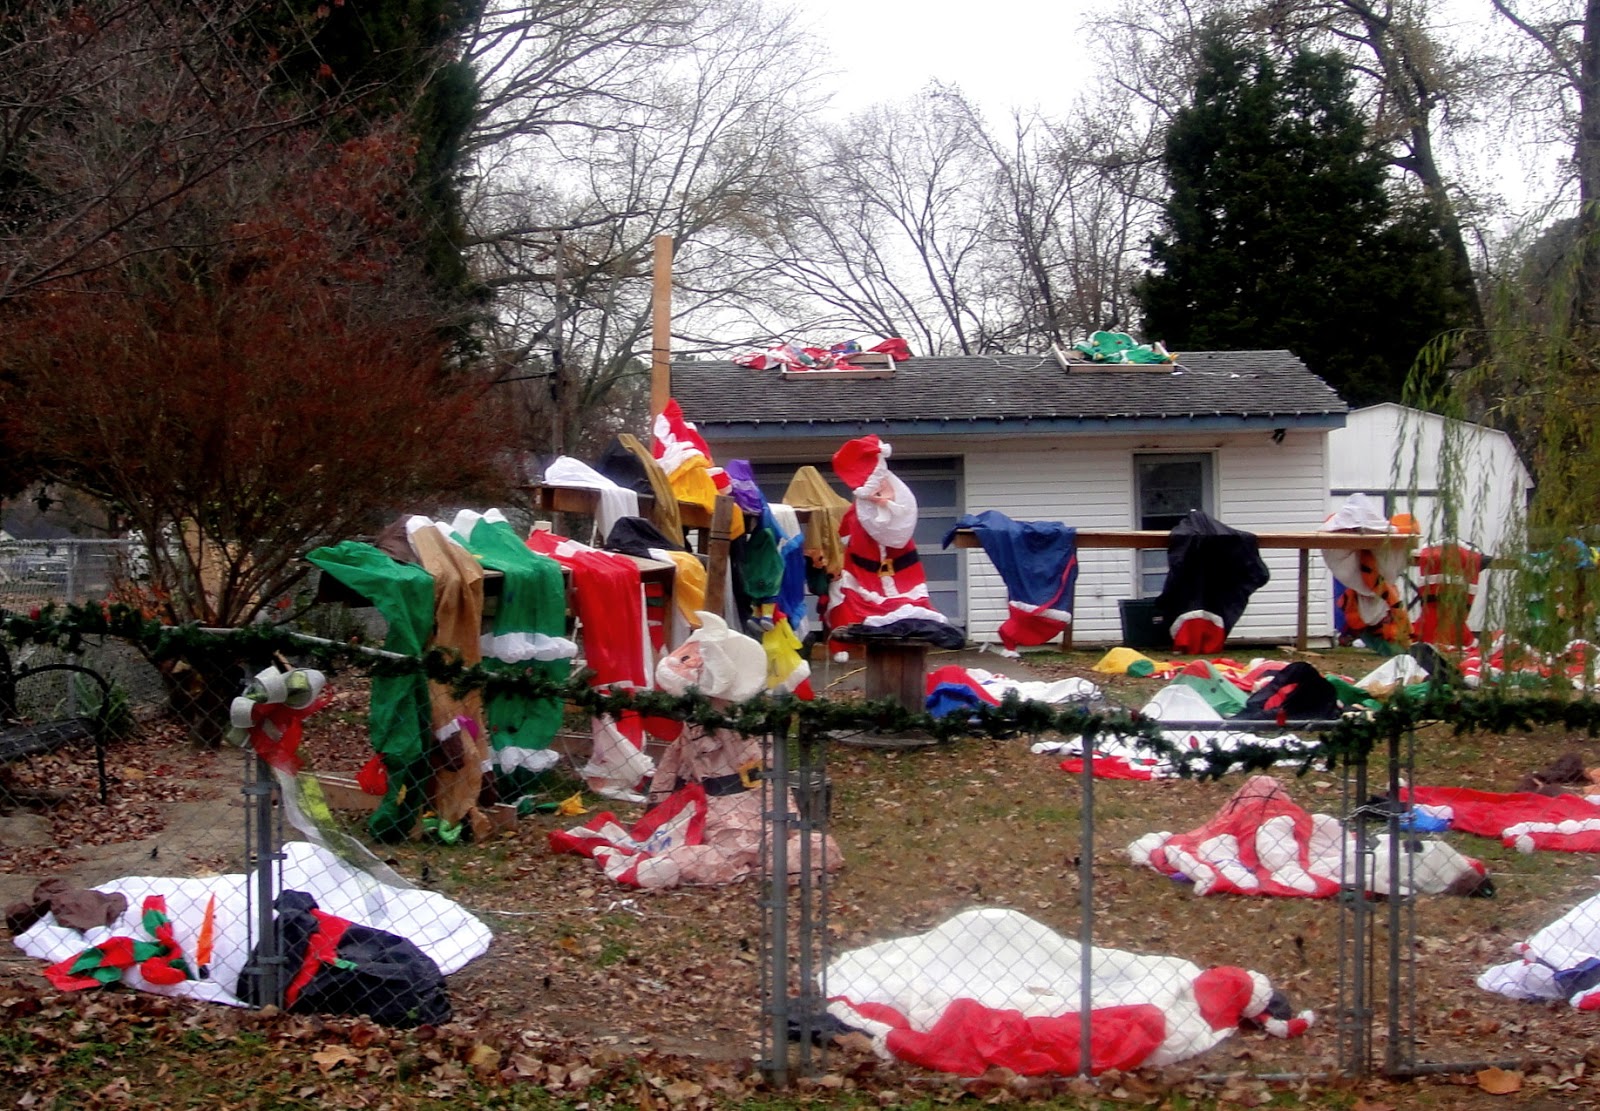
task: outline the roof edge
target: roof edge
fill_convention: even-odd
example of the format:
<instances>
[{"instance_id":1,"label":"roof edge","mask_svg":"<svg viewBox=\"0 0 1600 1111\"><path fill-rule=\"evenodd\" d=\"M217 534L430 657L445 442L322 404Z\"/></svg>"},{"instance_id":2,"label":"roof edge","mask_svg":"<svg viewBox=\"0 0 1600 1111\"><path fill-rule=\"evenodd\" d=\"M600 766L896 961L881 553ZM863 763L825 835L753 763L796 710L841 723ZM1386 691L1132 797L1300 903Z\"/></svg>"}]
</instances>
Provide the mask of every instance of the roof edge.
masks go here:
<instances>
[{"instance_id":1,"label":"roof edge","mask_svg":"<svg viewBox=\"0 0 1600 1111\"><path fill-rule=\"evenodd\" d=\"M963 418L834 421L802 420L731 421L697 420L689 414L703 434L722 440L775 440L819 436L856 436L874 433L900 436L933 435L955 438L991 437L997 434L1031 436L1058 434L1106 435L1144 432L1241 431L1291 429L1328 431L1346 426L1345 410L1316 413L1268 414L1212 414L1178 417L1094 418Z\"/></svg>"}]
</instances>

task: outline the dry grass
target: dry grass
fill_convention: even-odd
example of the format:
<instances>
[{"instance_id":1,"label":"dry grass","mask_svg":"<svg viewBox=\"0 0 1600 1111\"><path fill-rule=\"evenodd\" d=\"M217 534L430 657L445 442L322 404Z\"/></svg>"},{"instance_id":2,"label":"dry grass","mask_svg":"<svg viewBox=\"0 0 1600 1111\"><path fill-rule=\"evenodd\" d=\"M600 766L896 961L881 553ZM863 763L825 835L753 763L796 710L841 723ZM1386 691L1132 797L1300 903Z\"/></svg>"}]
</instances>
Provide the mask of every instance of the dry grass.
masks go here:
<instances>
[{"instance_id":1,"label":"dry grass","mask_svg":"<svg viewBox=\"0 0 1600 1111\"><path fill-rule=\"evenodd\" d=\"M474 847L411 845L381 849L405 873L456 898L488 921L498 935L490 954L451 979L460 1018L526 1044L686 1053L723 1061L749 1060L759 1046L760 885L646 894L614 888L584 859L550 853L546 835L577 820L536 814L503 838ZM847 863L829 892L828 932L834 951L927 929L955 911L978 905L1015 908L1071 936L1080 922L1081 784L1050 757L1030 754L1027 740L967 740L928 749L881 751L839 746L829 753L834 832ZM1135 837L1153 830L1186 830L1206 821L1239 781L1096 782L1093 901L1097 944L1261 970L1321 1020L1310 1036L1289 1042L1242 1034L1170 1078L1208 1071L1319 1073L1335 1066L1341 909L1334 901L1194 897L1188 889L1129 862L1123 850ZM1563 1067L1581 1060L1593 1036L1594 1019L1564 1007L1516 1003L1478 990L1472 980L1484 967L1508 958L1509 946L1597 889L1595 860L1568 854L1521 855L1480 839L1457 834L1452 843L1489 863L1499 890L1494 900L1425 897L1417 905L1415 1026L1421 1060L1539 1059L1550 1063L1550 1085ZM1520 776L1571 749L1600 764L1600 752L1590 738L1557 735L1454 738L1440 730L1417 739L1418 782L1509 790ZM306 752L314 766L350 773L364 756L362 692L347 683L347 697L310 724ZM1340 777L1319 771L1298 779L1284 770L1290 791L1308 810L1339 811ZM1038 676L1089 675L1094 653L1031 660ZM856 1074L888 1087L915 1079L845 1054ZM1159 682L1120 681L1107 684L1118 701L1137 706ZM1320 667L1361 675L1374 658L1354 653L1316 660ZM1380 1028L1386 1003L1380 975L1375 1002ZM573 784L556 780L547 797L562 797ZM1372 940L1386 951L1388 935L1381 921Z\"/></svg>"}]
</instances>

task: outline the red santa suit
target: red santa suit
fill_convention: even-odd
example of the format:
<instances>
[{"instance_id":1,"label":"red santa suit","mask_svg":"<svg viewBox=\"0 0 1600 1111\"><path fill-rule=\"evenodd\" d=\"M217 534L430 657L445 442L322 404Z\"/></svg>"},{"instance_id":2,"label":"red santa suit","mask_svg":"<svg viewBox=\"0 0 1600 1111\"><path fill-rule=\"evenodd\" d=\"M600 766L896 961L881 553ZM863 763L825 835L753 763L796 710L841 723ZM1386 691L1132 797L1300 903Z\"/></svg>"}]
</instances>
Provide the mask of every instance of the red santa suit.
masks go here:
<instances>
[{"instance_id":1,"label":"red santa suit","mask_svg":"<svg viewBox=\"0 0 1600 1111\"><path fill-rule=\"evenodd\" d=\"M925 572L913 540L917 517L916 499L908 487L886 467L892 448L873 434L847 442L832 458L835 472L853 492L854 504L841 519L840 533L845 549L843 569L831 585L825 618L832 642L882 638L922 638L944 648L961 648L966 635L931 605Z\"/></svg>"}]
</instances>

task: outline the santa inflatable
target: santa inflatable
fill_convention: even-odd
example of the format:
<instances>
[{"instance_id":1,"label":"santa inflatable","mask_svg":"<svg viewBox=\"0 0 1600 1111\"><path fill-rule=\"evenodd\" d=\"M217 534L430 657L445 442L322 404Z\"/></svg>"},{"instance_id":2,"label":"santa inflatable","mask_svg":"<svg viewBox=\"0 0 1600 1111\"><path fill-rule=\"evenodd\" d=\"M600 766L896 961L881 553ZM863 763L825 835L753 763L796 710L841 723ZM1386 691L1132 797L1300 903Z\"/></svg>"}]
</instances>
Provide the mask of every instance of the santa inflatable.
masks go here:
<instances>
[{"instance_id":1,"label":"santa inflatable","mask_svg":"<svg viewBox=\"0 0 1600 1111\"><path fill-rule=\"evenodd\" d=\"M845 550L842 570L831 586L825 618L836 659L843 652L840 642L901 638L922 639L944 648L961 648L965 642L964 633L931 605L925 572L913 540L917 519L917 503L911 491L886 465L892 448L873 434L846 442L833 457L833 470L851 491L854 503L841 519L840 534Z\"/></svg>"},{"instance_id":2,"label":"santa inflatable","mask_svg":"<svg viewBox=\"0 0 1600 1111\"><path fill-rule=\"evenodd\" d=\"M552 849L590 856L615 883L647 889L729 883L771 868L771 857L763 864L763 813L774 801L763 797L763 746L760 739L724 728L709 730L687 721L679 737L669 745L655 769L648 796L652 806L630 829L607 811L581 826L548 835ZM679 696L693 688L723 706L757 697L767 686L768 658L760 643L729 628L720 616L701 610L698 628L680 647L660 661L655 674L659 689ZM788 871L838 869L843 861L833 839L813 832L808 846L797 831L788 837ZM798 817L792 798L786 808Z\"/></svg>"}]
</instances>

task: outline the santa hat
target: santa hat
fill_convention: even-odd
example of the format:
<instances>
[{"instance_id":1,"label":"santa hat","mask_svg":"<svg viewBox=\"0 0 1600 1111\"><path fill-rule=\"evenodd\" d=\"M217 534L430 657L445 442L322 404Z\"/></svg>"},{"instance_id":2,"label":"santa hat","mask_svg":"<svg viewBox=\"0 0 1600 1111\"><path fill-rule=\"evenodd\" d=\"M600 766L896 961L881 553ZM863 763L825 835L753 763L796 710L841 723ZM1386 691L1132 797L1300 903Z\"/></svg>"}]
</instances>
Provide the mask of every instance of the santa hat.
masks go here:
<instances>
[{"instance_id":1,"label":"santa hat","mask_svg":"<svg viewBox=\"0 0 1600 1111\"><path fill-rule=\"evenodd\" d=\"M707 696L737 702L748 700L766 688L767 658L761 644L750 637L730 629L722 617L706 611L696 611L702 625L688 639L700 646L703 672L697 687Z\"/></svg>"},{"instance_id":2,"label":"santa hat","mask_svg":"<svg viewBox=\"0 0 1600 1111\"><path fill-rule=\"evenodd\" d=\"M847 441L832 457L833 470L857 498L868 494L888 471L886 462L892 453L890 444L881 441L874 434Z\"/></svg>"}]
</instances>

